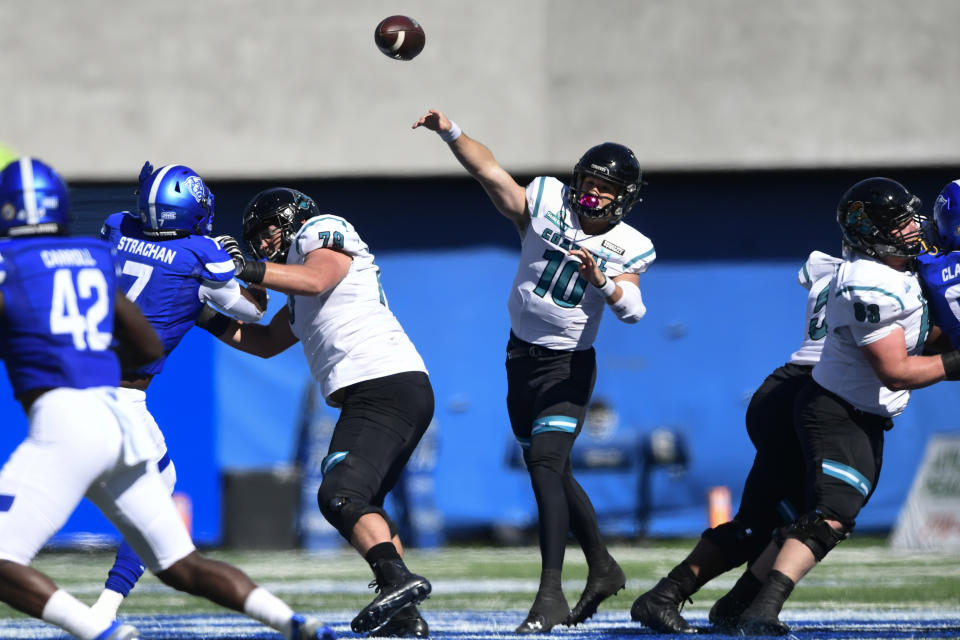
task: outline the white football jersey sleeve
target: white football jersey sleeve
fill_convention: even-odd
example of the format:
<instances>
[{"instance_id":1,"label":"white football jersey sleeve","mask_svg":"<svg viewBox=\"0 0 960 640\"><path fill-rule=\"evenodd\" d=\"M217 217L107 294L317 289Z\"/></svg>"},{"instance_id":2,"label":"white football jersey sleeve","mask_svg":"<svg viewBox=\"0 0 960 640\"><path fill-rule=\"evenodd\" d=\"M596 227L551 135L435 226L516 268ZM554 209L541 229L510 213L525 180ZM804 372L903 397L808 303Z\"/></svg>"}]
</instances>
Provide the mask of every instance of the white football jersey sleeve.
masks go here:
<instances>
[{"instance_id":1,"label":"white football jersey sleeve","mask_svg":"<svg viewBox=\"0 0 960 640\"><path fill-rule=\"evenodd\" d=\"M867 256L852 256L841 264L836 277L832 282L826 310L827 336L820 361L813 371L814 379L822 386L840 396L862 411L892 418L903 411L909 401L910 391L892 391L883 385L860 348L888 336L899 327L904 332L907 355L920 354L929 329L927 305L917 275L910 271L901 272Z\"/></svg>"},{"instance_id":2,"label":"white football jersey sleeve","mask_svg":"<svg viewBox=\"0 0 960 640\"><path fill-rule=\"evenodd\" d=\"M656 257L651 241L635 229L621 222L602 235L588 236L580 226L578 217L566 206L567 186L553 177L537 177L527 186L526 195L531 221L522 235L521 257L508 302L512 330L521 340L556 350L581 350L589 348L595 340L606 303L601 293L578 275L579 261L570 257L569 252L572 248L581 247L591 252L601 270L609 279L625 273L642 274Z\"/></svg>"},{"instance_id":3,"label":"white football jersey sleeve","mask_svg":"<svg viewBox=\"0 0 960 640\"><path fill-rule=\"evenodd\" d=\"M819 360L822 352L824 339L827 333L825 318L830 282L843 260L818 251L813 251L798 273L798 283L808 290L805 318L803 343L800 348L791 355L789 362L800 365L815 365Z\"/></svg>"},{"instance_id":4,"label":"white football jersey sleeve","mask_svg":"<svg viewBox=\"0 0 960 640\"><path fill-rule=\"evenodd\" d=\"M404 372L417 371L427 372L422 359L388 306L380 281L380 271L366 245L349 222L339 216L320 215L306 221L292 242L287 260L287 264L302 264L309 253L316 250L329 249L340 251L352 257L352 263L345 277L335 286L323 294L314 296L289 295L288 302L292 332L301 342L314 378L320 383L323 395L330 404L330 397L335 391L355 383Z\"/></svg>"}]
</instances>

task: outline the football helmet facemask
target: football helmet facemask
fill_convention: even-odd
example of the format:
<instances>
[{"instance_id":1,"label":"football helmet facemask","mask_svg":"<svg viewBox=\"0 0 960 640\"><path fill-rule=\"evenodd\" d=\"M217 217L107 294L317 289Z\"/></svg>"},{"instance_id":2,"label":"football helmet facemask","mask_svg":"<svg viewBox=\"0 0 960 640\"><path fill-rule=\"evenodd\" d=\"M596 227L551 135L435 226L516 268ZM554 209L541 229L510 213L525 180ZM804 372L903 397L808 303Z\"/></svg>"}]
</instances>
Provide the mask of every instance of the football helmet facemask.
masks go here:
<instances>
[{"instance_id":1,"label":"football helmet facemask","mask_svg":"<svg viewBox=\"0 0 960 640\"><path fill-rule=\"evenodd\" d=\"M578 215L586 218L607 220L611 225L618 223L634 205L640 201L639 191L641 184L642 172L638 162L632 151L624 145L610 142L606 142L591 148L582 156L574 168L567 198L570 209ZM601 206L597 198L582 188L585 176L593 176L610 183L616 187L617 194L612 201Z\"/></svg>"},{"instance_id":2,"label":"football helmet facemask","mask_svg":"<svg viewBox=\"0 0 960 640\"><path fill-rule=\"evenodd\" d=\"M314 201L307 195L294 189L281 187L265 190L256 195L248 204L243 213L243 240L254 257L280 263L284 263L293 240L303 223L320 213ZM270 232L270 225L276 227L275 233L280 233L280 243L275 251L268 253L261 248L261 239Z\"/></svg>"},{"instance_id":3,"label":"football helmet facemask","mask_svg":"<svg viewBox=\"0 0 960 640\"><path fill-rule=\"evenodd\" d=\"M913 257L928 252L928 246L923 232L930 227L930 217L919 210L922 205L920 199L910 193L902 184L888 178L876 177L860 181L849 188L840 199L837 209L837 220L843 232L843 242L850 248L875 258L892 257ZM911 221L915 223L913 229L904 229Z\"/></svg>"},{"instance_id":4,"label":"football helmet facemask","mask_svg":"<svg viewBox=\"0 0 960 640\"><path fill-rule=\"evenodd\" d=\"M137 192L139 213L143 226L144 236L162 239L184 237L190 235L209 235L212 231L214 212L214 195L195 171L183 165L167 165L155 170L147 161L141 170Z\"/></svg>"},{"instance_id":5,"label":"football helmet facemask","mask_svg":"<svg viewBox=\"0 0 960 640\"><path fill-rule=\"evenodd\" d=\"M70 220L70 207L67 185L54 169L39 160L28 157L22 157L9 163L0 174L0 237L15 237L35 235L55 235L67 233Z\"/></svg>"}]
</instances>

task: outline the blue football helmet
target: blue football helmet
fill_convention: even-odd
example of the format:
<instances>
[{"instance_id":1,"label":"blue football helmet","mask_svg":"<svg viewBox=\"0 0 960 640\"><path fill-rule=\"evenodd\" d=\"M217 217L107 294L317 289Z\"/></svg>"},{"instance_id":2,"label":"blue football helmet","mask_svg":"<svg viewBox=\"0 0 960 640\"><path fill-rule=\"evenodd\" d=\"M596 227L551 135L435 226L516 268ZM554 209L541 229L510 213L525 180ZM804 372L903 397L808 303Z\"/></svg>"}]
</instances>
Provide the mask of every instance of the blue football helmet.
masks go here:
<instances>
[{"instance_id":1,"label":"blue football helmet","mask_svg":"<svg viewBox=\"0 0 960 640\"><path fill-rule=\"evenodd\" d=\"M942 252L950 252L960 249L960 179L946 185L936 199L933 214L936 225L938 249Z\"/></svg>"},{"instance_id":2,"label":"blue football helmet","mask_svg":"<svg viewBox=\"0 0 960 640\"><path fill-rule=\"evenodd\" d=\"M143 227L144 235L162 239L198 235L209 235L212 231L214 211L214 196L199 175L188 167L181 165L166 165L154 171L150 163L146 161L139 176L138 199L138 208Z\"/></svg>"},{"instance_id":3,"label":"blue football helmet","mask_svg":"<svg viewBox=\"0 0 960 640\"><path fill-rule=\"evenodd\" d=\"M591 148L580 158L574 169L567 197L569 207L577 214L586 218L602 219L612 224L617 224L635 204L641 201L639 193L642 182L642 172L636 157L628 147L617 143L607 142ZM601 206L597 198L582 189L583 181L588 174L613 184L619 191L613 201Z\"/></svg>"},{"instance_id":4,"label":"blue football helmet","mask_svg":"<svg viewBox=\"0 0 960 640\"><path fill-rule=\"evenodd\" d=\"M67 186L55 170L39 160L28 157L23 157L9 163L0 174L0 237L12 237L32 235L53 235L67 233L70 221L70 206Z\"/></svg>"}]
</instances>

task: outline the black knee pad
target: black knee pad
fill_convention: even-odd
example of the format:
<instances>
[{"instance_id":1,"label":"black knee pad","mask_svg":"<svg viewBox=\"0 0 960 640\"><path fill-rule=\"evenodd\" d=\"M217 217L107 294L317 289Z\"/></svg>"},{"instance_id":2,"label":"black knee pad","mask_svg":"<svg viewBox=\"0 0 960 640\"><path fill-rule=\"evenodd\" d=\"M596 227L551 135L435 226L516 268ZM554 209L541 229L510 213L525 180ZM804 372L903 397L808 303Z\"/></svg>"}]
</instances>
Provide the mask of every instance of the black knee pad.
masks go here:
<instances>
[{"instance_id":1,"label":"black knee pad","mask_svg":"<svg viewBox=\"0 0 960 640\"><path fill-rule=\"evenodd\" d=\"M830 550L847 537L852 530L853 527L841 522L842 530L836 530L827 523L823 513L819 509L803 515L791 525L787 536L798 540L810 548L818 562L822 560Z\"/></svg>"},{"instance_id":2,"label":"black knee pad","mask_svg":"<svg viewBox=\"0 0 960 640\"><path fill-rule=\"evenodd\" d=\"M376 513L382 516L388 523L392 522L381 508L372 504L367 482L362 473L346 458L327 471L318 490L318 506L324 517L346 540L350 540L354 526L361 517L369 513ZM391 525L392 532L396 525Z\"/></svg>"},{"instance_id":3,"label":"black knee pad","mask_svg":"<svg viewBox=\"0 0 960 640\"><path fill-rule=\"evenodd\" d=\"M701 534L702 538L711 542L720 548L727 560L731 563L731 567L736 566L756 558L768 544L770 537L761 532L754 531L741 522L734 520L706 530Z\"/></svg>"}]
</instances>

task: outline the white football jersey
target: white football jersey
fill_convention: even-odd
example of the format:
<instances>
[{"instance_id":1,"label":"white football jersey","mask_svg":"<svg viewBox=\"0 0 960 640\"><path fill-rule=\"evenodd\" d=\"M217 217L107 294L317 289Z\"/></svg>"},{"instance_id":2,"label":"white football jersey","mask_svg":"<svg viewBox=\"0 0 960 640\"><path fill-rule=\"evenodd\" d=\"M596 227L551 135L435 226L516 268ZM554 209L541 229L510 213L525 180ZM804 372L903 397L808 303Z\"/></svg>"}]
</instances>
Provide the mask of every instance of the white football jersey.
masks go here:
<instances>
[{"instance_id":1,"label":"white football jersey","mask_svg":"<svg viewBox=\"0 0 960 640\"><path fill-rule=\"evenodd\" d=\"M526 195L531 220L523 235L520 262L508 303L512 330L522 340L552 349L571 351L587 349L594 343L606 302L602 294L578 274L579 261L568 256L569 249L581 247L591 252L601 270L609 279L624 273L640 274L655 260L655 251L650 240L622 221L602 235L589 236L581 229L578 217L566 205L567 186L553 177L537 177L527 186Z\"/></svg>"},{"instance_id":2,"label":"white football jersey","mask_svg":"<svg viewBox=\"0 0 960 640\"><path fill-rule=\"evenodd\" d=\"M818 251L813 251L798 273L798 283L808 290L804 328L804 336L802 346L790 356L789 362L798 365L815 365L820 359L827 330L825 318L830 283L843 260Z\"/></svg>"},{"instance_id":3,"label":"white football jersey","mask_svg":"<svg viewBox=\"0 0 960 640\"><path fill-rule=\"evenodd\" d=\"M288 303L292 332L301 342L314 378L320 383L323 396L332 404L330 397L335 391L355 383L404 372L426 371L423 361L396 318L389 309L380 281L380 271L366 245L349 222L335 215L324 214L307 220L292 241L287 260L287 264L302 264L311 251L326 248L335 249L351 256L353 260L346 275L335 287L318 296L288 295Z\"/></svg>"},{"instance_id":4,"label":"white football jersey","mask_svg":"<svg viewBox=\"0 0 960 640\"><path fill-rule=\"evenodd\" d=\"M879 379L860 348L884 338L898 327L903 328L908 356L920 354L929 329L927 306L917 275L911 271L898 271L870 257L855 254L843 261L831 285L826 310L827 335L820 361L813 370L813 377L822 386L838 395L860 410L881 416L894 417L901 413L909 401L910 391L890 391Z\"/></svg>"}]
</instances>

